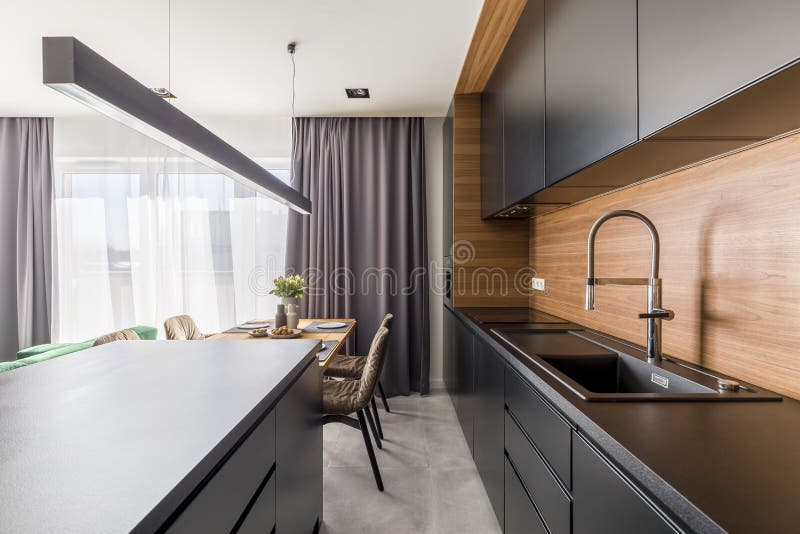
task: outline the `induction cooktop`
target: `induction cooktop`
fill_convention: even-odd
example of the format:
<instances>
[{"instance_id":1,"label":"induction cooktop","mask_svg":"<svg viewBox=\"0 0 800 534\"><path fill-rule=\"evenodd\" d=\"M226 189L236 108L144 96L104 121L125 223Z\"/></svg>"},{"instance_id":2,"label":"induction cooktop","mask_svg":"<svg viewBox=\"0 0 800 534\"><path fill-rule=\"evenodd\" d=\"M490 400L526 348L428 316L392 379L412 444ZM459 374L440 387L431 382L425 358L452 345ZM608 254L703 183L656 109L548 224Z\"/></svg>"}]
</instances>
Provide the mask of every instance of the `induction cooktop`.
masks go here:
<instances>
[{"instance_id":1,"label":"induction cooktop","mask_svg":"<svg viewBox=\"0 0 800 534\"><path fill-rule=\"evenodd\" d=\"M471 308L461 309L461 311L467 314L474 320L480 323L509 324L566 324L570 322L554 316L534 309L521 307L519 308Z\"/></svg>"}]
</instances>

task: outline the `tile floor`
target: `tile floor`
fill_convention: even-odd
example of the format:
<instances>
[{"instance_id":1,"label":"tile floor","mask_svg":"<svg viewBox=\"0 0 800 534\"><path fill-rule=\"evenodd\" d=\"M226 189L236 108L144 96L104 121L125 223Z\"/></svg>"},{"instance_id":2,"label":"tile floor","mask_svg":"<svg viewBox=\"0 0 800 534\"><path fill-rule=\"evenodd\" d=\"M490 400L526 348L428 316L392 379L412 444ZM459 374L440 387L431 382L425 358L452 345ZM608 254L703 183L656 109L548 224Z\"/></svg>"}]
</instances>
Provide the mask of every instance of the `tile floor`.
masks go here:
<instances>
[{"instance_id":1,"label":"tile floor","mask_svg":"<svg viewBox=\"0 0 800 534\"><path fill-rule=\"evenodd\" d=\"M436 390L426 397L416 396L389 398L391 413L385 413L379 403L379 412L384 432L383 450L375 450L386 490L382 493L377 491L360 431L340 424L329 424L324 427L324 523L322 534L391 534L414 533L437 534L492 534L501 532L458 423L451 400L444 390Z\"/></svg>"}]
</instances>

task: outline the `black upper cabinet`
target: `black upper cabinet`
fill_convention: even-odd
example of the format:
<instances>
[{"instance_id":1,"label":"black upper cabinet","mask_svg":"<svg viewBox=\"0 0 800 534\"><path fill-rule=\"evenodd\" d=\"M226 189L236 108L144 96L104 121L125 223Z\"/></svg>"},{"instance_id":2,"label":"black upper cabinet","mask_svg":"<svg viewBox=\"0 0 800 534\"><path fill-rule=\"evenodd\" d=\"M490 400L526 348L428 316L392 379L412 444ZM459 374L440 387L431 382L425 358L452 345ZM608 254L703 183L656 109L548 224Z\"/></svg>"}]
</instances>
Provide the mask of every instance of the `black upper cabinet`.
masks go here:
<instances>
[{"instance_id":1,"label":"black upper cabinet","mask_svg":"<svg viewBox=\"0 0 800 534\"><path fill-rule=\"evenodd\" d=\"M454 101L451 101L450 107L443 123L443 128L442 132L443 138L443 253L445 257L450 256L453 242L453 178L454 168L453 164L454 152Z\"/></svg>"},{"instance_id":2,"label":"black upper cabinet","mask_svg":"<svg viewBox=\"0 0 800 534\"><path fill-rule=\"evenodd\" d=\"M638 137L637 96L637 0L546 0L545 11L546 71L546 185L551 185L610 154L636 141Z\"/></svg>"},{"instance_id":3,"label":"black upper cabinet","mask_svg":"<svg viewBox=\"0 0 800 534\"><path fill-rule=\"evenodd\" d=\"M488 217L505 208L504 191L503 156L503 105L501 68L499 64L481 96L481 217Z\"/></svg>"},{"instance_id":4,"label":"black upper cabinet","mask_svg":"<svg viewBox=\"0 0 800 534\"><path fill-rule=\"evenodd\" d=\"M504 419L505 415L504 374L504 364L501 356L478 338L475 345L475 404L474 427L474 460L499 522L503 525L504 505Z\"/></svg>"},{"instance_id":5,"label":"black upper cabinet","mask_svg":"<svg viewBox=\"0 0 800 534\"><path fill-rule=\"evenodd\" d=\"M505 81L503 89L503 107L504 149L503 158L504 180L504 202L507 207L514 204L545 187L544 173L545 125L545 52L544 29L544 0L529 0L507 45L503 55L503 68Z\"/></svg>"},{"instance_id":6,"label":"black upper cabinet","mask_svg":"<svg viewBox=\"0 0 800 534\"><path fill-rule=\"evenodd\" d=\"M645 137L739 89L800 57L800 2L795 0L651 0L639 0L639 62L640 136Z\"/></svg>"},{"instance_id":7,"label":"black upper cabinet","mask_svg":"<svg viewBox=\"0 0 800 534\"><path fill-rule=\"evenodd\" d=\"M544 56L544 0L529 0L482 96L481 151L481 173L482 217L488 217L544 188L545 83Z\"/></svg>"}]
</instances>

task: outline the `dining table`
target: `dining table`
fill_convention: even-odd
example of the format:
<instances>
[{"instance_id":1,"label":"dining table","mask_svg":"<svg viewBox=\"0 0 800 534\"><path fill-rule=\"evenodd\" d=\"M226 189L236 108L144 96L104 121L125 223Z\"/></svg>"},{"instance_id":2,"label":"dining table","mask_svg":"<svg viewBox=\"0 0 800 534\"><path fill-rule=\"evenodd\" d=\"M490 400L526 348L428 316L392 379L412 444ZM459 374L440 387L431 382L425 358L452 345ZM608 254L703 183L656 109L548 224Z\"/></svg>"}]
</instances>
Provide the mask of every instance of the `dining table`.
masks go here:
<instances>
[{"instance_id":1,"label":"dining table","mask_svg":"<svg viewBox=\"0 0 800 534\"><path fill-rule=\"evenodd\" d=\"M335 356L343 349L345 344L351 336L355 337L357 322L356 318L308 318L299 320L298 329L303 330L297 339L315 339L321 341L328 349L321 354L318 360L320 368L327 368ZM210 335L206 339L213 340L250 340L254 342L269 343L274 339L266 336L260 338L249 334L246 323L220 333ZM329 332L315 327L316 324L338 322L345 323L346 327ZM269 323L269 329L274 328L274 320L269 319L249 321L254 324L260 322Z\"/></svg>"}]
</instances>

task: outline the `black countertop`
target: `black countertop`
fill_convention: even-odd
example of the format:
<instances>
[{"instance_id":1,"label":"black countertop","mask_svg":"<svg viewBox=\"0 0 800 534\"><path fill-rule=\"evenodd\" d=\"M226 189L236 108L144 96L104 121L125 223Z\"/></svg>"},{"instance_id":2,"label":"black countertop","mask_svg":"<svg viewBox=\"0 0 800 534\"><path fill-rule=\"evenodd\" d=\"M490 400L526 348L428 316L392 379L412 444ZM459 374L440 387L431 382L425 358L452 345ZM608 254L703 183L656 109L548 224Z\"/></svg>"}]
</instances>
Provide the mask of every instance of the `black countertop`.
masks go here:
<instances>
[{"instance_id":1,"label":"black countertop","mask_svg":"<svg viewBox=\"0 0 800 534\"><path fill-rule=\"evenodd\" d=\"M494 348L576 426L578 431L592 441L655 502L688 530L699 532L799 532L800 526L800 402L786 398L779 402L591 402L583 400L525 356L502 342L489 331L492 325L475 321L470 308L458 309L449 307L475 332Z\"/></svg>"},{"instance_id":2,"label":"black countertop","mask_svg":"<svg viewBox=\"0 0 800 534\"><path fill-rule=\"evenodd\" d=\"M311 361L315 365L316 340L278 340L264 343L221 341L119 341L0 374L0 532L127 532L137 527L155 531L257 420L272 407Z\"/></svg>"}]
</instances>

